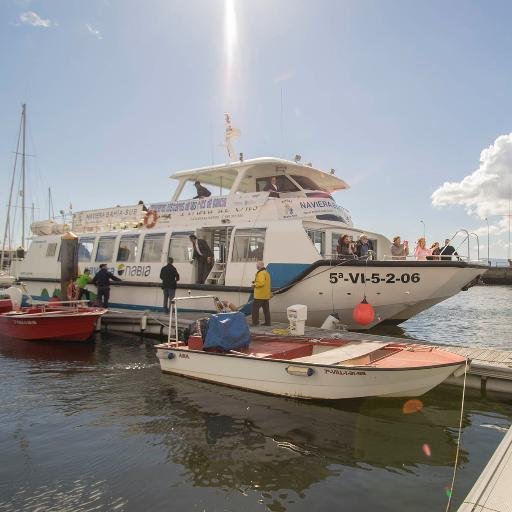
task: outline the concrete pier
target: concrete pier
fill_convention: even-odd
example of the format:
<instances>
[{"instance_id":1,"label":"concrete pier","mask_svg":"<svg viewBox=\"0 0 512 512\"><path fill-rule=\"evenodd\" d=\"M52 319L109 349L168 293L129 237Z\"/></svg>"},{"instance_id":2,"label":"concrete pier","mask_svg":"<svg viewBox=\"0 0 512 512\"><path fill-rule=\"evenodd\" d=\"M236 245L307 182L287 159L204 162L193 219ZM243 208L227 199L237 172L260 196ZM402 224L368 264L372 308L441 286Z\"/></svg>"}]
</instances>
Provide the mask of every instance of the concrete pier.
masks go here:
<instances>
[{"instance_id":1,"label":"concrete pier","mask_svg":"<svg viewBox=\"0 0 512 512\"><path fill-rule=\"evenodd\" d=\"M497 285L505 285L512 284L512 267L491 267L482 275L481 279L484 284Z\"/></svg>"},{"instance_id":2,"label":"concrete pier","mask_svg":"<svg viewBox=\"0 0 512 512\"><path fill-rule=\"evenodd\" d=\"M512 511L511 497L512 477L512 427L510 427L507 433L482 472L479 478L458 510L458 512L508 512Z\"/></svg>"}]
</instances>

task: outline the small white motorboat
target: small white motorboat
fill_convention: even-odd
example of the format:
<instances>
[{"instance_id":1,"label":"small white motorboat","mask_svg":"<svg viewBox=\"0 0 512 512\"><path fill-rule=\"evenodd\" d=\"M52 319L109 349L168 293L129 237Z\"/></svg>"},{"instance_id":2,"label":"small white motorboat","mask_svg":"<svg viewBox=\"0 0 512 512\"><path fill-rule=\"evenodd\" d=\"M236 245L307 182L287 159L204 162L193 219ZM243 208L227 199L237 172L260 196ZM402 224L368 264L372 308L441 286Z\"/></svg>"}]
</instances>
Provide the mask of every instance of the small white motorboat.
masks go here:
<instances>
[{"instance_id":1,"label":"small white motorboat","mask_svg":"<svg viewBox=\"0 0 512 512\"><path fill-rule=\"evenodd\" d=\"M295 336L270 333L250 332L243 314L239 312L225 312L210 316L206 335L200 331L189 335L186 341L179 341L177 329L173 338L170 332L167 343L155 345L162 372L188 377L258 392L308 399L327 399L332 400L379 396L384 397L408 397L422 395L442 382L452 374L463 375L467 361L464 357L433 346L415 344L389 338L384 342L380 337L368 335L356 341L347 335L345 340L342 333L326 332L325 337ZM177 301L190 298L176 298L171 311L170 320L177 313Z\"/></svg>"}]
</instances>

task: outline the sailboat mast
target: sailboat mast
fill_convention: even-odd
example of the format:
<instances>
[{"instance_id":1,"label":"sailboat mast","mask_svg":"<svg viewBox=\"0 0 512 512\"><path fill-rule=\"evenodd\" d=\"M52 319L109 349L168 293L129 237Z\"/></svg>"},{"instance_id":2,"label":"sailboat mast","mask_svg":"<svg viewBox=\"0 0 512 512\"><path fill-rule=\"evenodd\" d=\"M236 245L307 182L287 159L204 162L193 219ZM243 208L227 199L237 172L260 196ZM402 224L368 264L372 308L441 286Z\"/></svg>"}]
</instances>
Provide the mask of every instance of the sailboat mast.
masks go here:
<instances>
[{"instance_id":1,"label":"sailboat mast","mask_svg":"<svg viewBox=\"0 0 512 512\"><path fill-rule=\"evenodd\" d=\"M0 268L3 268L6 259L4 254L7 246L9 251L12 251L11 238L10 239L11 231L11 223L10 219L12 206L12 200L15 178L19 153L21 133L22 133L23 117L20 120L14 162L9 194L9 198L7 208L7 213L5 225L2 249L1 259L0 264Z\"/></svg>"},{"instance_id":2,"label":"sailboat mast","mask_svg":"<svg viewBox=\"0 0 512 512\"><path fill-rule=\"evenodd\" d=\"M22 176L22 227L21 246L25 249L25 179L26 181L25 172L25 165L26 133L26 104L22 104L22 127L23 125L22 134L22 170L21 168Z\"/></svg>"}]
</instances>

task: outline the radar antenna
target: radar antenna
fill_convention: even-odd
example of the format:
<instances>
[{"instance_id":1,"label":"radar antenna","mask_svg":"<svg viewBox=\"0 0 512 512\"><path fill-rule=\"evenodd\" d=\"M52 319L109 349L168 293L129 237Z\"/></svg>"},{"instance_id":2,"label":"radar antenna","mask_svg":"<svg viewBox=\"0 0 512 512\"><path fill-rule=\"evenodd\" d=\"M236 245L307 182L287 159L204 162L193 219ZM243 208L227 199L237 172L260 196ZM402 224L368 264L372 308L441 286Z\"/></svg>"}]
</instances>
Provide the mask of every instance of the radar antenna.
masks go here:
<instances>
[{"instance_id":1,"label":"radar antenna","mask_svg":"<svg viewBox=\"0 0 512 512\"><path fill-rule=\"evenodd\" d=\"M224 146L226 147L228 154L229 159L232 163L237 160L231 141L232 138L237 137L241 135L241 131L237 128L233 128L231 124L231 118L229 113L224 113L225 121L225 142Z\"/></svg>"}]
</instances>

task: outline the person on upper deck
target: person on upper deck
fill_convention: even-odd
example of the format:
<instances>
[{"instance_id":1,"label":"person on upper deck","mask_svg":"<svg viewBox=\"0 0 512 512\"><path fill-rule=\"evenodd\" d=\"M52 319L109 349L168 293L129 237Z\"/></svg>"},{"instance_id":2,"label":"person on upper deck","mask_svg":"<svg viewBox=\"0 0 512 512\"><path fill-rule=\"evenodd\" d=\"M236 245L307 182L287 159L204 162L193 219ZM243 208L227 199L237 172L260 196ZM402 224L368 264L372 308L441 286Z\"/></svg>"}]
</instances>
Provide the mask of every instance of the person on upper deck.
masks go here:
<instances>
[{"instance_id":1,"label":"person on upper deck","mask_svg":"<svg viewBox=\"0 0 512 512\"><path fill-rule=\"evenodd\" d=\"M269 191L269 197L275 197L279 198L280 197L279 192L279 187L277 183L277 179L276 176L271 176L270 180L266 186L265 185L264 191Z\"/></svg>"},{"instance_id":2,"label":"person on upper deck","mask_svg":"<svg viewBox=\"0 0 512 512\"><path fill-rule=\"evenodd\" d=\"M148 210L148 209L145 205L143 200L139 200L138 205L142 205L142 211L147 212Z\"/></svg>"},{"instance_id":3,"label":"person on upper deck","mask_svg":"<svg viewBox=\"0 0 512 512\"><path fill-rule=\"evenodd\" d=\"M360 258L365 258L370 256L371 260L373 256L373 247L372 243L368 238L366 234L361 234L358 241L355 246L355 251L356 255Z\"/></svg>"},{"instance_id":4,"label":"person on upper deck","mask_svg":"<svg viewBox=\"0 0 512 512\"><path fill-rule=\"evenodd\" d=\"M409 254L409 250L408 241L401 242L400 236L395 236L393 239L393 243L390 248L391 255L393 260L406 260L406 258Z\"/></svg>"},{"instance_id":5,"label":"person on upper deck","mask_svg":"<svg viewBox=\"0 0 512 512\"><path fill-rule=\"evenodd\" d=\"M417 261L425 261L427 260L427 256L431 256L431 251L430 249L426 247L426 242L425 238L422 237L418 239L416 249L415 247L414 256L415 256Z\"/></svg>"},{"instance_id":6,"label":"person on upper deck","mask_svg":"<svg viewBox=\"0 0 512 512\"><path fill-rule=\"evenodd\" d=\"M344 235L339 237L338 242L336 249L337 254L338 258L344 259L348 259L353 258L355 254L354 251L353 243L348 235Z\"/></svg>"},{"instance_id":7,"label":"person on upper deck","mask_svg":"<svg viewBox=\"0 0 512 512\"><path fill-rule=\"evenodd\" d=\"M458 256L458 255L455 249L451 244L450 246L450 239L445 239L444 245L440 250L441 261L442 260L452 260L452 256Z\"/></svg>"},{"instance_id":8,"label":"person on upper deck","mask_svg":"<svg viewBox=\"0 0 512 512\"><path fill-rule=\"evenodd\" d=\"M194 198L194 199L205 198L211 196L211 192L205 187L201 185L200 181L195 181L194 185L196 189L197 194Z\"/></svg>"}]
</instances>

